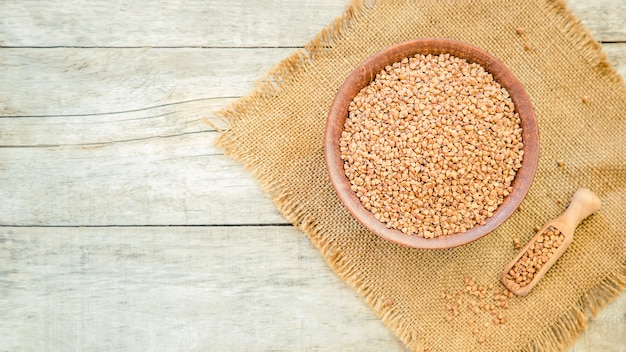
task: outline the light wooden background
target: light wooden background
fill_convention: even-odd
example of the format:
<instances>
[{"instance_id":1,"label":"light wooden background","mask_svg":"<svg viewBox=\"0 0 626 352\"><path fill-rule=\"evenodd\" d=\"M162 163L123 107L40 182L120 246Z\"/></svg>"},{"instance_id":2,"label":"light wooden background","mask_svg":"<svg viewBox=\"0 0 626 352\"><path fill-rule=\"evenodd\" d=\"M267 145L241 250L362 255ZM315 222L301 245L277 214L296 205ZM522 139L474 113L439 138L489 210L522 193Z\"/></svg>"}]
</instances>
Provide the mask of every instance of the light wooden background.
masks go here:
<instances>
[{"instance_id":1,"label":"light wooden background","mask_svg":"<svg viewBox=\"0 0 626 352\"><path fill-rule=\"evenodd\" d=\"M223 0L136 0L52 1L1 0L0 9L0 351L243 351L247 350L402 351L404 346L380 323L357 295L332 273L304 235L287 224L264 195L249 172L211 145L218 134L200 119L252 90L254 80L307 41L344 10L347 0ZM570 1L570 6L593 33L621 74L626 74L626 0ZM624 294L603 311L570 351L626 351L626 298Z\"/></svg>"}]
</instances>

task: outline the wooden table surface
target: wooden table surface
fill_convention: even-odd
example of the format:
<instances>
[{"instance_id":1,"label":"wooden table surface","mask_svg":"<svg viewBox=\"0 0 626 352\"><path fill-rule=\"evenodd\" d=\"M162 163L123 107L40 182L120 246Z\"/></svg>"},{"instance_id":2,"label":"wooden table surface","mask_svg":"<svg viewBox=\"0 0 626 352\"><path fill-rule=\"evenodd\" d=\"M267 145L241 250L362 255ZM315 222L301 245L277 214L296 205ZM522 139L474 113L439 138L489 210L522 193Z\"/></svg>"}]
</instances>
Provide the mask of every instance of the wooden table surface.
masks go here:
<instances>
[{"instance_id":1,"label":"wooden table surface","mask_svg":"<svg viewBox=\"0 0 626 352\"><path fill-rule=\"evenodd\" d=\"M253 81L310 39L344 10L348 0L220 0L144 0L44 1L0 0L0 351L242 351L246 350L403 351L403 345L388 331L350 287L333 274L303 233L291 227L278 213L248 171L212 145L218 133L201 120L254 88ZM570 6L589 28L621 75L626 75L626 0L570 0ZM626 351L626 294L604 309L570 351Z\"/></svg>"}]
</instances>

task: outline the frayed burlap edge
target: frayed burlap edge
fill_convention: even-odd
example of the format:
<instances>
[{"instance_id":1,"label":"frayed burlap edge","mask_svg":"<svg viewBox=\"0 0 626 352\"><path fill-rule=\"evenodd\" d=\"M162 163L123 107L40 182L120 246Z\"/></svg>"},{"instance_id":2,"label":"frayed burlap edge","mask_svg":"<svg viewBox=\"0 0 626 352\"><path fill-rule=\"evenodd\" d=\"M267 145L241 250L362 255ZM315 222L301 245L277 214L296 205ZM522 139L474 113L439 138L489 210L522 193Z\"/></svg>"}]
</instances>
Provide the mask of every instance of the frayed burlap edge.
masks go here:
<instances>
[{"instance_id":1,"label":"frayed burlap edge","mask_svg":"<svg viewBox=\"0 0 626 352\"><path fill-rule=\"evenodd\" d=\"M574 344L579 335L586 329L589 321L587 310L595 317L602 308L615 299L626 289L626 263L622 263L621 269L617 272L611 273L604 278L596 285L582 296L579 303L553 322L552 326L546 329L522 348L522 351L563 351Z\"/></svg>"},{"instance_id":2,"label":"frayed burlap edge","mask_svg":"<svg viewBox=\"0 0 626 352\"><path fill-rule=\"evenodd\" d=\"M587 61L603 76L611 83L622 83L622 88L624 82L623 77L613 68L611 63L607 61L607 57L603 50L601 45L593 38L590 31L582 24L581 20L570 11L566 6L566 0L547 0L545 4L547 12L553 15L556 20L555 24L562 32L576 47Z\"/></svg>"},{"instance_id":3,"label":"frayed burlap edge","mask_svg":"<svg viewBox=\"0 0 626 352\"><path fill-rule=\"evenodd\" d=\"M370 287L365 287L354 275L352 266L334 247L333 243L322 241L324 230L297 204L292 193L280 189L280 185L268 175L262 173L257 166L261 161L254 155L240 146L235 138L228 133L231 128L256 105L265 103L284 88L298 80L309 68L315 66L317 55L343 37L346 32L374 7L374 2L365 0L352 0L344 14L337 18L301 49L297 50L270 70L266 76L255 82L256 89L250 94L237 100L227 107L215 113L215 117L228 127L221 129L209 120L204 121L221 133L214 145L223 149L226 155L242 163L258 179L260 186L271 199L279 211L287 220L307 234L313 244L321 253L332 270L352 287L362 297L385 326L394 332L412 351L424 351L425 347L423 338L391 308L385 308L381 303L383 298L373 293ZM600 310L620 295L626 288L626 262L615 272L610 273L592 288L581 296L580 301L551 325L523 347L521 351L562 351L571 346L588 325L588 310L595 317ZM565 0L546 0L545 5L548 12L554 15L558 27L595 69L610 82L623 84L623 78L613 69L600 45L576 16L566 7Z\"/></svg>"},{"instance_id":4,"label":"frayed burlap edge","mask_svg":"<svg viewBox=\"0 0 626 352\"><path fill-rule=\"evenodd\" d=\"M563 351L572 346L578 337L587 327L589 320L587 311L590 311L594 318L602 308L615 299L626 289L626 263L622 263L621 267L615 272L610 273L591 289L582 295L578 304L556 320L551 327L547 328L522 348L522 351ZM557 26L576 47L582 55L600 74L611 83L621 83L620 86L624 87L624 80L611 65L602 49L601 44L594 40L590 32L582 23L566 6L566 0L554 0L546 2L547 11L555 17Z\"/></svg>"}]
</instances>

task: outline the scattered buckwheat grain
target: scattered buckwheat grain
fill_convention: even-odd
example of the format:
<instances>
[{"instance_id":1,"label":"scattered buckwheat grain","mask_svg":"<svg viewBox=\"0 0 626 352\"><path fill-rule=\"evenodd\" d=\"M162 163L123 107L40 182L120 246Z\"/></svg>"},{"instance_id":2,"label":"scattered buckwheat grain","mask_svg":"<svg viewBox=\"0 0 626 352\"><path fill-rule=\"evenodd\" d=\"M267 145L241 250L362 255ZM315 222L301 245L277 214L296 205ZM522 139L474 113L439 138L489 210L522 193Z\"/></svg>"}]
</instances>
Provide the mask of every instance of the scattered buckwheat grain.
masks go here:
<instances>
[{"instance_id":1,"label":"scattered buckwheat grain","mask_svg":"<svg viewBox=\"0 0 626 352\"><path fill-rule=\"evenodd\" d=\"M345 173L361 203L388 227L423 238L431 238L462 233L487 221L512 190L511 184L523 160L522 130L520 126L520 119L508 94L481 66L447 54L438 56L422 55L404 59L383 69L371 83L360 91L351 103L340 141L340 151Z\"/></svg>"},{"instance_id":2,"label":"scattered buckwheat grain","mask_svg":"<svg viewBox=\"0 0 626 352\"><path fill-rule=\"evenodd\" d=\"M501 291L494 290L494 284L483 285L479 284L473 278L465 277L463 288L457 292L454 300L446 299L449 294L444 291L441 296L443 305L446 312L445 320L449 322L460 318L467 322L468 328L471 328L473 333L477 334L482 327L488 327L491 325L501 325L506 323L505 312L508 307L508 299L514 297L512 293L505 289Z\"/></svg>"}]
</instances>

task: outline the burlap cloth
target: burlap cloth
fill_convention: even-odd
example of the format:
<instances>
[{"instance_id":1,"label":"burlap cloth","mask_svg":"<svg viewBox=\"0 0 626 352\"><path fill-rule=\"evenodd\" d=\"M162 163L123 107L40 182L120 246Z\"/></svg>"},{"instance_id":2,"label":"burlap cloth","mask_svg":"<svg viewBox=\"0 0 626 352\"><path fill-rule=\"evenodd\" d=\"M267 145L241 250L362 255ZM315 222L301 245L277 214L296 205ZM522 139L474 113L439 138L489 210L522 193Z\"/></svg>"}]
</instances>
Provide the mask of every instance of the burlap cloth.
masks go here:
<instances>
[{"instance_id":1,"label":"burlap cloth","mask_svg":"<svg viewBox=\"0 0 626 352\"><path fill-rule=\"evenodd\" d=\"M622 79L605 60L600 47L561 2L546 0L511 1L507 0L479 1L421 0L411 2L397 1L353 2L345 13L306 46L276 66L252 94L241 99L218 115L230 124L217 141L227 154L245 164L259 180L261 186L288 220L305 232L333 270L362 296L378 317L413 350L461 351L562 350L571 344L585 327L589 316L619 295L626 284L626 88ZM422 250L410 249L384 241L362 227L343 207L329 182L323 156L323 133L328 108L340 84L357 65L374 53L393 44L418 37L446 37L465 41L489 51L510 67L527 89L537 114L541 139L540 160L535 180L519 211L492 233L468 245L448 250ZM533 234L533 228L562 213L566 204L557 204L557 197L567 201L578 187L587 187L598 193L603 203L602 209L581 224L569 249L528 296L510 299L506 324L480 327L486 342L479 344L466 317L446 322L445 301L440 294L464 288L463 277L470 276L480 283L501 288L499 281L501 270L514 255L512 240L515 236L525 244ZM479 324L490 317L476 316ZM526 32L520 36L515 30L524 27ZM556 165L560 158L565 162L564 168Z\"/></svg>"}]
</instances>

